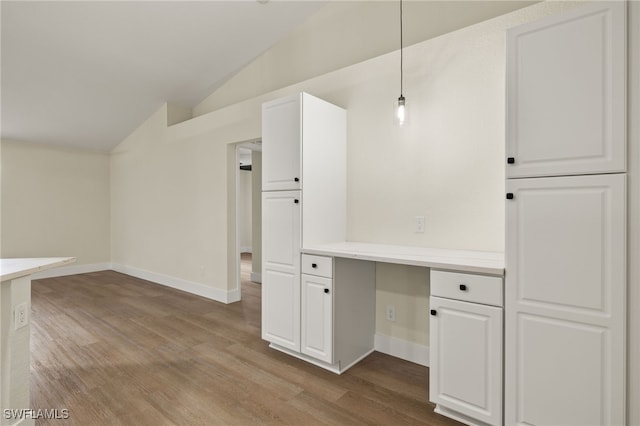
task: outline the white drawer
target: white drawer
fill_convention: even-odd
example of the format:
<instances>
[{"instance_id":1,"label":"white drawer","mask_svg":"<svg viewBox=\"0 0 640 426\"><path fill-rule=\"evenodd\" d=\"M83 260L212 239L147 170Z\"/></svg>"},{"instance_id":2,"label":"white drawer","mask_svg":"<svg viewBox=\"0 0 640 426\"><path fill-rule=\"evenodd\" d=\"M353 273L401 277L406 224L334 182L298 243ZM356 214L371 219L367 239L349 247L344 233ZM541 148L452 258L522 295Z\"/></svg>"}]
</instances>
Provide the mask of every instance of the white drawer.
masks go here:
<instances>
[{"instance_id":1,"label":"white drawer","mask_svg":"<svg viewBox=\"0 0 640 426\"><path fill-rule=\"evenodd\" d=\"M431 270L430 279L431 296L436 296L470 302L498 306L503 307L503 279L499 277Z\"/></svg>"},{"instance_id":2,"label":"white drawer","mask_svg":"<svg viewBox=\"0 0 640 426\"><path fill-rule=\"evenodd\" d=\"M332 257L302 254L302 273L312 275L330 278L333 276L333 272Z\"/></svg>"}]
</instances>

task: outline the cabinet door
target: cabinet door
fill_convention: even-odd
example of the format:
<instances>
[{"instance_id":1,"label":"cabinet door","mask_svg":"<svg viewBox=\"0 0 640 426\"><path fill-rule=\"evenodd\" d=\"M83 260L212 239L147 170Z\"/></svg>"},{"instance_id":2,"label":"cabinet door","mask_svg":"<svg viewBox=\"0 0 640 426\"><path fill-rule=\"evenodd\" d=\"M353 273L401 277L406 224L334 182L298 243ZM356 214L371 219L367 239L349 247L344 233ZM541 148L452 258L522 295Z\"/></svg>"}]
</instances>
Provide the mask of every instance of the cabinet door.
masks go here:
<instances>
[{"instance_id":1,"label":"cabinet door","mask_svg":"<svg viewBox=\"0 0 640 426\"><path fill-rule=\"evenodd\" d=\"M625 338L626 248L625 235L626 211L624 174L523 179L512 179L507 182L507 190L514 195L507 203L505 338L505 408L506 424L621 425L625 423Z\"/></svg>"},{"instance_id":2,"label":"cabinet door","mask_svg":"<svg viewBox=\"0 0 640 426\"><path fill-rule=\"evenodd\" d=\"M333 363L333 280L328 278L302 274L302 306L301 313L302 317L301 326L301 349L302 353L306 354L322 361L329 363Z\"/></svg>"},{"instance_id":3,"label":"cabinet door","mask_svg":"<svg viewBox=\"0 0 640 426\"><path fill-rule=\"evenodd\" d=\"M263 264L262 279L262 338L292 350L299 351L300 345L300 191L295 191L263 192L262 203L262 260Z\"/></svg>"},{"instance_id":4,"label":"cabinet door","mask_svg":"<svg viewBox=\"0 0 640 426\"><path fill-rule=\"evenodd\" d=\"M429 385L430 401L451 410L492 425L502 425L502 350L503 312L502 308L431 296L430 301L430 308L432 312L430 323L430 360Z\"/></svg>"},{"instance_id":5,"label":"cabinet door","mask_svg":"<svg viewBox=\"0 0 640 426\"><path fill-rule=\"evenodd\" d=\"M300 94L299 94L263 104L262 111L262 139L263 151L262 174L262 187L263 191L282 190L293 190L301 188L301 122L302 118Z\"/></svg>"},{"instance_id":6,"label":"cabinet door","mask_svg":"<svg viewBox=\"0 0 640 426\"><path fill-rule=\"evenodd\" d=\"M520 177L587 174L624 171L626 167L625 155L626 77L626 6L623 0L582 5L567 13L554 16L509 30L507 36L507 157L512 158L507 165L507 177Z\"/></svg>"}]
</instances>

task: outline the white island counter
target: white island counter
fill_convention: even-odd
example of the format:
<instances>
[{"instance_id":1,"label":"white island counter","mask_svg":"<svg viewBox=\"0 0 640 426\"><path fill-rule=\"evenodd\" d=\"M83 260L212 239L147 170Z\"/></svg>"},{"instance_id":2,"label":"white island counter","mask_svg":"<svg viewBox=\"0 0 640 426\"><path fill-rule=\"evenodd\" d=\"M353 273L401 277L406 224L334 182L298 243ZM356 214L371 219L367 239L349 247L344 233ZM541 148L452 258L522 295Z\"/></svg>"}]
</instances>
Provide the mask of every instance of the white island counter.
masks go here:
<instances>
[{"instance_id":1,"label":"white island counter","mask_svg":"<svg viewBox=\"0 0 640 426\"><path fill-rule=\"evenodd\" d=\"M74 262L76 258L70 257L56 257L54 258L14 258L0 259L0 281L2 282L29 275L45 270L69 264Z\"/></svg>"},{"instance_id":2,"label":"white island counter","mask_svg":"<svg viewBox=\"0 0 640 426\"><path fill-rule=\"evenodd\" d=\"M31 290L31 275L37 272L71 263L76 259L72 257L59 257L57 258L26 258L0 259L0 412L1 416L0 425L18 425L25 426L34 424L30 410L29 387L30 357L30 332Z\"/></svg>"}]
</instances>

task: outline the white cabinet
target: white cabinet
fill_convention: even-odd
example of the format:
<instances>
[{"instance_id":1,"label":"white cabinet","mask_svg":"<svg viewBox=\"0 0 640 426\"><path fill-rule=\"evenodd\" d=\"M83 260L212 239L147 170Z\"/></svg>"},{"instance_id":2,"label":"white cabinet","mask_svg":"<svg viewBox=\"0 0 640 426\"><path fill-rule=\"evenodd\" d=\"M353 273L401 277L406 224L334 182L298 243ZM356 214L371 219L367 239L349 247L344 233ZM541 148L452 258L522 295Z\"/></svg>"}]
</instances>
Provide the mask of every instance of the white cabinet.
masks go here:
<instances>
[{"instance_id":1,"label":"white cabinet","mask_svg":"<svg viewBox=\"0 0 640 426\"><path fill-rule=\"evenodd\" d=\"M296 356L308 356L329 366L339 363L335 370L340 371L340 360L333 346L335 325L332 282L333 263L331 258L316 259L317 266L302 267L307 275L301 276L301 250L304 246L346 240L346 110L305 93L295 95L265 103L262 109L263 181L262 251L263 261L262 284L262 338L272 343L271 347L286 351Z\"/></svg>"},{"instance_id":2,"label":"white cabinet","mask_svg":"<svg viewBox=\"0 0 640 426\"><path fill-rule=\"evenodd\" d=\"M373 351L374 347L375 319L375 262L302 254L301 331L301 357L331 371L340 374Z\"/></svg>"},{"instance_id":3,"label":"white cabinet","mask_svg":"<svg viewBox=\"0 0 640 426\"><path fill-rule=\"evenodd\" d=\"M436 404L436 412L469 424L486 425L501 425L503 416L502 404L503 356L503 295L502 278L431 270L430 323L430 357L429 388L430 401Z\"/></svg>"},{"instance_id":4,"label":"white cabinet","mask_svg":"<svg viewBox=\"0 0 640 426\"><path fill-rule=\"evenodd\" d=\"M316 265L316 269L312 269L312 273L317 271L324 276L313 275L302 273L301 342L301 352L322 361L330 364L334 363L333 354L333 331L334 327L333 312L333 288L332 269L326 270L327 268L321 269ZM332 259L327 257L303 255L303 272L305 263L314 265L327 264L332 265Z\"/></svg>"},{"instance_id":5,"label":"white cabinet","mask_svg":"<svg viewBox=\"0 0 640 426\"><path fill-rule=\"evenodd\" d=\"M300 347L300 197L300 191L278 191L274 192L264 192L262 196L262 250L263 254L262 311L262 338L292 350L299 351Z\"/></svg>"},{"instance_id":6,"label":"white cabinet","mask_svg":"<svg viewBox=\"0 0 640 426\"><path fill-rule=\"evenodd\" d=\"M626 1L586 2L567 13L551 17L507 31L507 166L505 308L505 425L624 425L626 421L626 232L626 128Z\"/></svg>"},{"instance_id":7,"label":"white cabinet","mask_svg":"<svg viewBox=\"0 0 640 426\"><path fill-rule=\"evenodd\" d=\"M514 197L507 201L507 227L506 262L507 266L506 317L506 418L508 424L624 425L625 399L626 237L625 174L597 175L523 179L512 179L507 182L507 189Z\"/></svg>"},{"instance_id":8,"label":"white cabinet","mask_svg":"<svg viewBox=\"0 0 640 426\"><path fill-rule=\"evenodd\" d=\"M302 189L303 193L301 232L301 243L305 246L346 240L346 111L342 108L306 93L300 93L295 95L265 103L262 108L262 140L263 154L262 173L263 191L273 191Z\"/></svg>"},{"instance_id":9,"label":"white cabinet","mask_svg":"<svg viewBox=\"0 0 640 426\"><path fill-rule=\"evenodd\" d=\"M302 279L301 342L301 352L324 362L331 364L333 363L333 329L334 325L333 318L333 283L332 279L303 274Z\"/></svg>"},{"instance_id":10,"label":"white cabinet","mask_svg":"<svg viewBox=\"0 0 640 426\"><path fill-rule=\"evenodd\" d=\"M610 1L584 5L572 11L511 29L507 36L507 178L583 174L625 171L625 138L626 26L625 1Z\"/></svg>"},{"instance_id":11,"label":"white cabinet","mask_svg":"<svg viewBox=\"0 0 640 426\"><path fill-rule=\"evenodd\" d=\"M301 141L302 137L301 102L301 94L292 96L265 104L262 109L262 132L263 144L268 144L268 149L263 150L263 158L262 179L263 191L286 190L301 189Z\"/></svg>"},{"instance_id":12,"label":"white cabinet","mask_svg":"<svg viewBox=\"0 0 640 426\"><path fill-rule=\"evenodd\" d=\"M273 191L302 189L304 193L304 204L302 208L302 244L307 245L346 240L346 110L306 93L300 93L295 95L264 103L262 110L262 138L263 152L262 175L263 191Z\"/></svg>"}]
</instances>

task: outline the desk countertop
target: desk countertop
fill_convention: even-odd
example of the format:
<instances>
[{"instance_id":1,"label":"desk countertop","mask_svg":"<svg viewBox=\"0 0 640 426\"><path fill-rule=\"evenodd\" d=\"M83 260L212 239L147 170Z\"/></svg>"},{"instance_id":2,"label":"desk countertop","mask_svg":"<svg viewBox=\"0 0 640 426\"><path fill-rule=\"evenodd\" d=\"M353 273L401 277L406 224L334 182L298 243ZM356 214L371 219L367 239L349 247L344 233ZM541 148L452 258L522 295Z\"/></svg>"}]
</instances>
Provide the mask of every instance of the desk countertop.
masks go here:
<instances>
[{"instance_id":1,"label":"desk countertop","mask_svg":"<svg viewBox=\"0 0 640 426\"><path fill-rule=\"evenodd\" d=\"M499 276L504 276L504 253L480 251L444 249L355 242L340 242L307 247L303 248L301 253L357 259L381 262L411 265L451 271L485 274Z\"/></svg>"},{"instance_id":2,"label":"desk countertop","mask_svg":"<svg viewBox=\"0 0 640 426\"><path fill-rule=\"evenodd\" d=\"M58 257L56 258L10 258L0 259L0 281L6 281L25 276L44 270L64 265L75 262L76 258L72 257Z\"/></svg>"}]
</instances>

